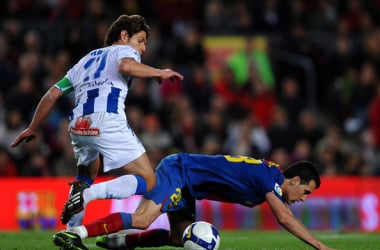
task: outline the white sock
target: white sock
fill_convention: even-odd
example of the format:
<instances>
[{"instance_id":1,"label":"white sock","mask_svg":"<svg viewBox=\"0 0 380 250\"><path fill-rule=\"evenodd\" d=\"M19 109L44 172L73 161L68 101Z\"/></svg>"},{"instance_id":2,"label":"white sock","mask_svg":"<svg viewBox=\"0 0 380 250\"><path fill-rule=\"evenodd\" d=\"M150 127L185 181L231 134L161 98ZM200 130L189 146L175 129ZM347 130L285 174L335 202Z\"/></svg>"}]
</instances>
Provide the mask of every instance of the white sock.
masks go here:
<instances>
[{"instance_id":1,"label":"white sock","mask_svg":"<svg viewBox=\"0 0 380 250\"><path fill-rule=\"evenodd\" d=\"M75 233L79 235L81 239L89 237L88 236L88 232L85 226L81 225L82 226L73 227L68 230L69 231Z\"/></svg>"},{"instance_id":2,"label":"white sock","mask_svg":"<svg viewBox=\"0 0 380 250\"><path fill-rule=\"evenodd\" d=\"M97 184L93 184L91 187L84 190L83 195L84 203L86 204L92 200L101 199L123 199L131 196L136 193L137 186L138 182L136 177L133 175L124 175L109 181L103 182Z\"/></svg>"},{"instance_id":3,"label":"white sock","mask_svg":"<svg viewBox=\"0 0 380 250\"><path fill-rule=\"evenodd\" d=\"M85 211L85 209L80 212L76 214L74 214L68 222L66 226L67 230L68 230L73 227L77 227L77 226L81 225L84 217Z\"/></svg>"}]
</instances>

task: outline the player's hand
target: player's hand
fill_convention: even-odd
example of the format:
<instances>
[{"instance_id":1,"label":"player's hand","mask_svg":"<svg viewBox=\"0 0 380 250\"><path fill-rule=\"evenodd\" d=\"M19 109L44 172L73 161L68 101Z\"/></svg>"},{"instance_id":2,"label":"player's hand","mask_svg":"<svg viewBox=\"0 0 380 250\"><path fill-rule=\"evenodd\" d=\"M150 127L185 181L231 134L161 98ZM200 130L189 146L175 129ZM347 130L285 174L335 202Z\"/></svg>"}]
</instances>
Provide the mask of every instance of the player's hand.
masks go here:
<instances>
[{"instance_id":1,"label":"player's hand","mask_svg":"<svg viewBox=\"0 0 380 250\"><path fill-rule=\"evenodd\" d=\"M162 83L166 80L169 80L174 83L178 81L180 81L184 79L183 75L170 69L165 69L160 71L162 72L160 77L156 79L160 85Z\"/></svg>"},{"instance_id":2,"label":"player's hand","mask_svg":"<svg viewBox=\"0 0 380 250\"><path fill-rule=\"evenodd\" d=\"M15 147L19 145L21 142L25 140L27 142L31 141L32 140L36 137L35 133L36 132L32 130L28 128L27 128L18 135L13 142L12 141L11 147Z\"/></svg>"}]
</instances>

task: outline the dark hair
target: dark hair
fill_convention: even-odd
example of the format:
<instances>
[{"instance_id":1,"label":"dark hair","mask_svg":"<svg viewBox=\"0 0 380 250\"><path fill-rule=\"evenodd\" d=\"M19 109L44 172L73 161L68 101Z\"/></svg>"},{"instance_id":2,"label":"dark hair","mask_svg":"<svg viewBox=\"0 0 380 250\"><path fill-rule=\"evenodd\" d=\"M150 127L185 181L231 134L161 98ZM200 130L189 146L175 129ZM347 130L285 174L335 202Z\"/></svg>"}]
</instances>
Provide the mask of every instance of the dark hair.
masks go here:
<instances>
[{"instance_id":1,"label":"dark hair","mask_svg":"<svg viewBox=\"0 0 380 250\"><path fill-rule=\"evenodd\" d=\"M316 184L316 188L319 188L321 183L320 176L318 171L314 164L308 161L299 161L289 165L283 172L284 176L288 179L292 178L299 175L301 184L309 184L310 180L314 180Z\"/></svg>"},{"instance_id":2,"label":"dark hair","mask_svg":"<svg viewBox=\"0 0 380 250\"><path fill-rule=\"evenodd\" d=\"M150 29L148 25L146 24L145 19L145 18L139 15L121 15L113 22L108 30L106 35L105 37L104 44L105 46L109 46L120 39L120 32L124 30L127 31L129 37L131 37L135 34L141 31L145 31L148 37L150 33Z\"/></svg>"}]
</instances>

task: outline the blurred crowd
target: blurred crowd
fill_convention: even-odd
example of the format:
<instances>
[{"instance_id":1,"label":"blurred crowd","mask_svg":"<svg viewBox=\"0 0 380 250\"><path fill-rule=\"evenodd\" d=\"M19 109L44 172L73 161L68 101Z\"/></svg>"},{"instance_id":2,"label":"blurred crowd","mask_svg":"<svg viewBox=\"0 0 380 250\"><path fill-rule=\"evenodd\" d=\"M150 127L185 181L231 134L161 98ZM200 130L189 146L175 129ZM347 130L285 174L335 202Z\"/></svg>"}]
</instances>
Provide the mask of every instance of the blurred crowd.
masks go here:
<instances>
[{"instance_id":1,"label":"blurred crowd","mask_svg":"<svg viewBox=\"0 0 380 250\"><path fill-rule=\"evenodd\" d=\"M177 152L216 154L237 154L269 159L284 165L296 160L313 160L323 175L345 175L368 176L380 175L380 43L380 0L374 0L191 0L34 0L8 0L0 2L0 176L71 176L76 174L75 161L67 129L69 112L74 102L72 95L63 97L45 122L37 138L16 148L10 148L11 142L28 124L43 93L64 76L66 72L78 59L91 50L103 46L103 38L111 22L121 14L139 14L145 16L152 30L143 59L143 63L159 68L173 68L186 76L181 84L164 83L160 85L152 80L135 79L127 98L127 113L128 121L145 146L154 165L167 154ZM216 77L211 74L204 39L213 36L236 36L247 37L247 46L224 60L222 72ZM251 52L250 37L263 36L266 42L261 49Z\"/></svg>"}]
</instances>

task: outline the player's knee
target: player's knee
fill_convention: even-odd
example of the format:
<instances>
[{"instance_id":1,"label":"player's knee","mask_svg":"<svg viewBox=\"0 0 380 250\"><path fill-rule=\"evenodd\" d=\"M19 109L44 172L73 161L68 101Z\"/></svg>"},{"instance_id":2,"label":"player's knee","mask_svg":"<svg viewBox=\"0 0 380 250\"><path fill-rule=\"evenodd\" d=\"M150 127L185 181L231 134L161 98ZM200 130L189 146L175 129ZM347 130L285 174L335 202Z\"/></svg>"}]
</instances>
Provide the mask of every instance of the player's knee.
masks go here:
<instances>
[{"instance_id":1,"label":"player's knee","mask_svg":"<svg viewBox=\"0 0 380 250\"><path fill-rule=\"evenodd\" d=\"M135 215L133 219L133 227L139 229L146 229L153 223L154 219L149 217L149 216L144 215L140 214L142 215Z\"/></svg>"}]
</instances>

